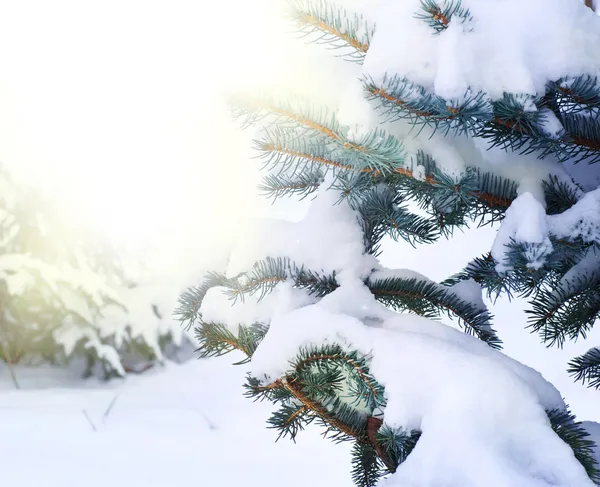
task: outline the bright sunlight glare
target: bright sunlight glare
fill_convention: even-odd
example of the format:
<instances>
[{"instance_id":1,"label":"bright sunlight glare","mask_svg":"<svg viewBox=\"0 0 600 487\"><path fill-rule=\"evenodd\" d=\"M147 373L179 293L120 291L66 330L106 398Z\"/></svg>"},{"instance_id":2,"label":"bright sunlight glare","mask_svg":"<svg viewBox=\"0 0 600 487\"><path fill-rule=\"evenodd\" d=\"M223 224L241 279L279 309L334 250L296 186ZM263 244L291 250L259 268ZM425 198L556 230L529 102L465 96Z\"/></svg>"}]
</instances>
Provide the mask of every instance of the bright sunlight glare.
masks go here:
<instances>
[{"instance_id":1,"label":"bright sunlight glare","mask_svg":"<svg viewBox=\"0 0 600 487\"><path fill-rule=\"evenodd\" d=\"M248 141L243 139L230 119L223 97L232 90L271 79L280 65L267 60L281 57L282 42L272 42L278 30L267 6L269 1L230 0L225 2L108 0L99 3L76 0L39 1L21 0L0 5L0 163L27 179L41 185L74 218L82 218L112 239L142 248L155 238L182 238L181 232L174 236L175 228L193 229L202 237L202 228L210 228L211 238L227 231L235 218L242 218L253 206L257 164L249 162Z\"/></svg>"}]
</instances>

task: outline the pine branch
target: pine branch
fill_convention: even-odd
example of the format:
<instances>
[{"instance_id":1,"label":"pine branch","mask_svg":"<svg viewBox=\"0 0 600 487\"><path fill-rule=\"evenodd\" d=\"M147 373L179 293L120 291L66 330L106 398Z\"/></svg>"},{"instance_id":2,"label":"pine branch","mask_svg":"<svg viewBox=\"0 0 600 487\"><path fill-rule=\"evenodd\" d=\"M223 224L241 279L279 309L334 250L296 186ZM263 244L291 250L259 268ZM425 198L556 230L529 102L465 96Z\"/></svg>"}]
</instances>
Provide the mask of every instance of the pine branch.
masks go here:
<instances>
[{"instance_id":1,"label":"pine branch","mask_svg":"<svg viewBox=\"0 0 600 487\"><path fill-rule=\"evenodd\" d=\"M390 164L394 162L402 162L405 157L403 145L398 138L378 129L372 130L359 136L357 140L349 136L350 131L349 127L339 123L334 114L329 113L328 108L315 106L299 98L274 102L266 98L257 99L239 98L234 103L234 113L236 117L243 119L243 125L250 125L269 118L268 126L277 128L274 134L283 137L284 132L290 138L300 139L306 137L323 136L316 142L331 144L347 158L364 160L370 159L373 165L378 165L381 171L389 170Z\"/></svg>"},{"instance_id":2,"label":"pine branch","mask_svg":"<svg viewBox=\"0 0 600 487\"><path fill-rule=\"evenodd\" d=\"M364 437L364 432L355 426L345 423L337 418L324 407L304 393L301 386L295 378L282 378L279 383L289 391L291 395L318 416L326 423L348 438L353 438L362 440Z\"/></svg>"},{"instance_id":3,"label":"pine branch","mask_svg":"<svg viewBox=\"0 0 600 487\"><path fill-rule=\"evenodd\" d=\"M594 388L600 389L600 348L592 348L581 356L577 357L570 362L568 372L575 377L575 380Z\"/></svg>"},{"instance_id":4,"label":"pine branch","mask_svg":"<svg viewBox=\"0 0 600 487\"><path fill-rule=\"evenodd\" d=\"M324 181L323 174L318 170L312 170L291 176L271 174L263 178L263 182L259 186L259 191L268 197L272 197L275 200L282 196L297 195L302 199L315 192Z\"/></svg>"},{"instance_id":5,"label":"pine branch","mask_svg":"<svg viewBox=\"0 0 600 487\"><path fill-rule=\"evenodd\" d=\"M522 154L535 153L540 159L552 154L562 161L571 160L578 162L585 161L591 164L600 161L600 129L586 117L578 115L562 118L564 131L556 136L547 133L545 127L546 117L551 115L545 106L548 102L545 98L517 95L505 93L502 99L492 102L483 91L475 94L468 93L460 100L447 100L427 91L424 87L398 76L391 76L377 82L368 78L363 81L368 98L378 102L380 111L390 121L407 119L414 125L428 126L435 130L441 130L446 135L451 132L454 134L467 133L490 141L490 147L498 147Z\"/></svg>"},{"instance_id":6,"label":"pine branch","mask_svg":"<svg viewBox=\"0 0 600 487\"><path fill-rule=\"evenodd\" d=\"M406 156L402 145L397 138L378 130L367 132L357 140L350 140L347 135L349 128L341 125L327 112L304 103L298 104L299 108L283 104L276 105L271 103L265 110L265 114L272 113L296 125L284 130L279 125L273 130L268 131L263 139L255 142L266 167L280 172L269 176L262 188L276 197L286 193L308 195L316 185L311 174L323 174L320 168L335 170L334 187L340 187L346 197L358 188L353 184L359 180L367 184L363 188L377 184L378 180L382 180L404 192L408 196L422 200L426 199L426 205L430 205L442 232L450 232L454 226L465 224L466 216L475 219L490 216L492 221L498 219L516 196L516 186L513 181L470 168L458 182L438 171L433 160L424 175L414 173L404 165ZM423 165L429 156L419 152L417 156L416 167ZM365 174L370 178L345 177L344 173ZM454 210L450 209L452 201L456 202ZM303 177L304 172L311 175L309 179ZM314 135L309 136L308 131L312 131Z\"/></svg>"},{"instance_id":7,"label":"pine branch","mask_svg":"<svg viewBox=\"0 0 600 487\"><path fill-rule=\"evenodd\" d=\"M592 440L588 439L589 433L582 427L580 422L575 422L575 416L569 411L568 408L564 410L556 410L547 411L548 416L553 430L566 444L570 446L574 453L576 458L585 469L591 480L600 485L600 473L599 466L595 459L594 448L595 444Z\"/></svg>"},{"instance_id":8,"label":"pine branch","mask_svg":"<svg viewBox=\"0 0 600 487\"><path fill-rule=\"evenodd\" d=\"M252 398L255 402L258 401L268 400L276 404L286 404L293 400L293 397L287 389L283 386L281 381L276 381L267 385L262 385L260 380L248 374L246 377L246 383L243 385L246 390L244 395L249 398Z\"/></svg>"},{"instance_id":9,"label":"pine branch","mask_svg":"<svg viewBox=\"0 0 600 487\"><path fill-rule=\"evenodd\" d=\"M188 330L201 318L200 308L203 300L207 293L211 288L224 285L228 283L228 279L222 274L214 272L208 272L201 286L191 287L182 293L178 300L179 306L175 309L174 314Z\"/></svg>"},{"instance_id":10,"label":"pine branch","mask_svg":"<svg viewBox=\"0 0 600 487\"><path fill-rule=\"evenodd\" d=\"M389 462L397 467L405 461L416 445L422 432L416 431L407 432L401 429L394 429L386 425L380 428L376 433L377 442L384 450L389 458Z\"/></svg>"},{"instance_id":11,"label":"pine branch","mask_svg":"<svg viewBox=\"0 0 600 487\"><path fill-rule=\"evenodd\" d=\"M401 193L405 197L415 201L436 219L443 234L450 234L455 226L467 225L470 220L483 222L488 221L496 221L502 219L506 210L517 195L517 186L514 181L472 168L467 168L458 180L445 174L439 170L434 160L428 155L419 151L412 165L421 171L419 179L411 173L411 177L394 173L386 177L385 181L395 190Z\"/></svg>"},{"instance_id":12,"label":"pine branch","mask_svg":"<svg viewBox=\"0 0 600 487\"><path fill-rule=\"evenodd\" d=\"M234 117L242 120L242 126L246 127L268 119L268 125L275 125L287 129L295 129L298 135L323 135L335 141L343 138L343 128L338 122L334 113L330 113L326 107L316 106L298 97L290 97L276 101L264 96L259 98L255 97L237 97L232 100L233 104L232 108Z\"/></svg>"},{"instance_id":13,"label":"pine branch","mask_svg":"<svg viewBox=\"0 0 600 487\"><path fill-rule=\"evenodd\" d=\"M548 179L543 181L544 197L546 204L546 214L553 215L562 213L575 205L584 192L572 181L568 181L560 180L556 175L549 175Z\"/></svg>"},{"instance_id":14,"label":"pine branch","mask_svg":"<svg viewBox=\"0 0 600 487\"><path fill-rule=\"evenodd\" d=\"M557 345L561 348L566 338L573 340L581 336L585 337L589 330L600 315L600 274L597 270L572 276L568 275L551 288L543 289L537 294L532 302L532 310L525 310L530 316L528 327L541 334L542 340L550 345Z\"/></svg>"},{"instance_id":15,"label":"pine branch","mask_svg":"<svg viewBox=\"0 0 600 487\"><path fill-rule=\"evenodd\" d=\"M248 385L248 395L257 399L267 398L276 402L282 402L282 407L269 419L269 424L280 431L279 437L289 435L292 439L309 422L316 418L333 434L331 438L335 441L345 441L352 439L366 448L371 448L379 459L378 464L387 471L394 471L397 466L394 459L399 459L398 444L379 443L378 432L382 424L381 420L368 415L376 408L385 408L385 397L383 388L377 383L368 370L366 359L355 352L346 352L338 345L327 345L301 349L286 375L276 380L267 386L262 386L258 380L250 378ZM343 385L348 383L354 383L355 387L350 387L351 394L356 397L350 402Z\"/></svg>"},{"instance_id":16,"label":"pine branch","mask_svg":"<svg viewBox=\"0 0 600 487\"><path fill-rule=\"evenodd\" d=\"M227 326L222 324L213 322L204 322L202 320L195 330L195 334L200 346L197 350L202 358L220 356L235 350L239 350L246 355L246 358L237 364L248 363L260 342L264 337L267 331L267 327L259 323L257 323L249 327L239 325L237 337Z\"/></svg>"},{"instance_id":17,"label":"pine branch","mask_svg":"<svg viewBox=\"0 0 600 487\"><path fill-rule=\"evenodd\" d=\"M350 15L342 8L335 7L328 2L316 0L292 0L292 17L299 25L302 34L308 36L316 36L315 42L327 44L333 48L345 51L342 55L351 61L362 62L368 50L375 29L359 15Z\"/></svg>"},{"instance_id":18,"label":"pine branch","mask_svg":"<svg viewBox=\"0 0 600 487\"><path fill-rule=\"evenodd\" d=\"M480 120L489 120L493 117L491 104L484 93L471 94L467 92L462 100L446 100L439 96L427 91L424 87L410 81L404 77L386 75L381 81L377 82L371 78L362 79L367 98L379 103L379 108L386 120L391 121L406 119L415 125L429 126L446 134L451 133L462 133L466 131L472 131L481 125Z\"/></svg>"},{"instance_id":19,"label":"pine branch","mask_svg":"<svg viewBox=\"0 0 600 487\"><path fill-rule=\"evenodd\" d=\"M255 141L255 146L264 162L265 167L272 169L276 167L281 171L290 171L294 174L299 170L309 168L314 164L326 168L369 173L376 175L389 173L401 169L405 156L402 145L396 137L385 134L378 130L374 130L364 135L356 142L351 142L346 138L334 139L318 137L303 137L296 132L283 130L278 127L266 130L263 139Z\"/></svg>"},{"instance_id":20,"label":"pine branch","mask_svg":"<svg viewBox=\"0 0 600 487\"><path fill-rule=\"evenodd\" d=\"M278 411L274 412L267 422L270 428L279 429L279 434L276 440L277 441L283 437L289 436L291 440L295 442L295 438L299 432L304 430L304 428L314 420L314 416L309 415L310 410L306 405L284 404Z\"/></svg>"},{"instance_id":21,"label":"pine branch","mask_svg":"<svg viewBox=\"0 0 600 487\"><path fill-rule=\"evenodd\" d=\"M254 263L250 274L244 274L239 276L234 284L230 288L228 293L235 303L236 299L244 300L244 294L253 295L258 294L258 300L261 300L275 288L278 284L287 280L289 274L290 262L288 258L276 258L268 257L265 259Z\"/></svg>"},{"instance_id":22,"label":"pine branch","mask_svg":"<svg viewBox=\"0 0 600 487\"><path fill-rule=\"evenodd\" d=\"M328 372L332 367L345 370L346 380L353 380L358 386L354 392L358 400L365 402L372 410L385 404L383 389L370 374L364 357L359 357L356 352L347 352L337 345L319 347L312 349L305 348L300 350L297 358L293 365L295 376L302 379L304 385L307 377L302 376L302 371L307 370L312 374L315 370L320 373ZM329 382L334 382L332 377Z\"/></svg>"},{"instance_id":23,"label":"pine branch","mask_svg":"<svg viewBox=\"0 0 600 487\"><path fill-rule=\"evenodd\" d=\"M548 90L548 95L553 104L553 108L557 114L564 114L569 115L582 113L591 115L593 117L598 114L597 110L600 109L600 85L597 78L589 75L582 75L577 77L563 78L549 83Z\"/></svg>"},{"instance_id":24,"label":"pine branch","mask_svg":"<svg viewBox=\"0 0 600 487\"><path fill-rule=\"evenodd\" d=\"M529 297L543 289L554 289L570 269L584 258L589 251L589 246L578 242L571 242L550 236L550 241L554 250L546 259L543 266L536 269L531 268L527 255L528 249L527 245L514 242L508 244L505 259L510 263L511 271L500 274L496 269L497 263L490 253L475 259L468 264L465 269L442 282L444 286L450 286L464 280L472 279L484 288L489 298L495 299L502 294L506 295L510 300L513 296Z\"/></svg>"},{"instance_id":25,"label":"pine branch","mask_svg":"<svg viewBox=\"0 0 600 487\"><path fill-rule=\"evenodd\" d=\"M474 305L463 300L446 288L434 282L423 279L396 277L388 277L381 279L369 279L366 284L374 295L376 299L393 308L402 310L406 309L427 317L438 316L441 311L457 318L467 332L476 336L493 348L501 349L501 342L491 325L492 317L489 312L478 308Z\"/></svg>"},{"instance_id":26,"label":"pine branch","mask_svg":"<svg viewBox=\"0 0 600 487\"><path fill-rule=\"evenodd\" d=\"M339 285L336 280L336 275L334 271L331 275L323 275L313 271L302 268L298 268L294 266L293 278L294 282L294 287L301 289L305 289L309 294L318 298L321 298L334 291L339 287Z\"/></svg>"},{"instance_id":27,"label":"pine branch","mask_svg":"<svg viewBox=\"0 0 600 487\"><path fill-rule=\"evenodd\" d=\"M384 466L374 447L370 443L356 442L353 447L351 452L352 458L352 467L351 474L355 485L359 487L374 487L385 471Z\"/></svg>"},{"instance_id":28,"label":"pine branch","mask_svg":"<svg viewBox=\"0 0 600 487\"><path fill-rule=\"evenodd\" d=\"M402 239L414 246L417 243L431 243L439 238L438 224L434 220L421 217L410 212L402 205L403 199L399 193L394 194L391 190L383 188L375 188L362 195L359 207L355 207L360 213L363 219L374 223L374 231L380 231L377 227L381 227L381 235L387 234L396 241Z\"/></svg>"}]
</instances>

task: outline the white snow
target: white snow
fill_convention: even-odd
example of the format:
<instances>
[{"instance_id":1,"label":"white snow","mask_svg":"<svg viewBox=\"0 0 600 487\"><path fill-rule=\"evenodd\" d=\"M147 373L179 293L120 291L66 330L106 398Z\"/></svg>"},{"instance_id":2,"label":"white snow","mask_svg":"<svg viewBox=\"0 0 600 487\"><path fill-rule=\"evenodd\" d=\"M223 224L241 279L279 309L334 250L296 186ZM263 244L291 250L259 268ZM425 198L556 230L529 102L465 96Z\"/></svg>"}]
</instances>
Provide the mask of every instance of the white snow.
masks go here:
<instances>
[{"instance_id":1,"label":"white snow","mask_svg":"<svg viewBox=\"0 0 600 487\"><path fill-rule=\"evenodd\" d=\"M227 274L230 277L249 270L254 263L267 257L288 257L299 266L303 265L308 269L329 274L335 271L340 279L367 275L375 264L373 257L363 255L362 233L355 214L346 201L338 203L339 195L334 191L327 191L330 183L327 179L322 185L316 197L312 201L307 213L300 222L293 224L289 222L269 219L258 222L252 221L240 231L240 243L243 237L243 245L237 245L230 257Z\"/></svg>"},{"instance_id":2,"label":"white snow","mask_svg":"<svg viewBox=\"0 0 600 487\"><path fill-rule=\"evenodd\" d=\"M596 242L600 241L600 189L596 189L587 193L572 207L560 214L548 216L548 221L551 232L559 238L574 239L580 238L586 242Z\"/></svg>"},{"instance_id":3,"label":"white snow","mask_svg":"<svg viewBox=\"0 0 600 487\"><path fill-rule=\"evenodd\" d=\"M564 128L554 113L549 109L545 108L540 110L540 114L542 123L542 128L547 135L551 138L556 140L560 138L564 133Z\"/></svg>"},{"instance_id":4,"label":"white snow","mask_svg":"<svg viewBox=\"0 0 600 487\"><path fill-rule=\"evenodd\" d=\"M460 281L449 288L453 293L463 300L474 305L481 310L487 309L483 299L481 286L472 279L467 279L469 280Z\"/></svg>"},{"instance_id":5,"label":"white snow","mask_svg":"<svg viewBox=\"0 0 600 487\"><path fill-rule=\"evenodd\" d=\"M293 288L290 282L286 282L278 284L274 290L260 301L258 295L246 296L232 307L232 302L225 293L225 289L221 287L211 288L207 293L200 309L204 322L214 322L226 325L232 331L237 333L239 325L249 326L255 323L268 323L273 316L277 316L314 302L314 298L310 297L305 291Z\"/></svg>"},{"instance_id":6,"label":"white snow","mask_svg":"<svg viewBox=\"0 0 600 487\"><path fill-rule=\"evenodd\" d=\"M0 433L5 440L0 445L3 484L24 487L74 487L84 484L90 487L128 487L142 485L150 487L185 487L195 483L202 485L265 487L279 487L285 478L285 485L296 487L308 486L316 473L325 486L350 486L348 448L324 441L316 429L310 428L298 437L296 444L286 439L276 443L277 433L265 427L272 405L252 402L243 396L245 368L230 366L238 355L219 359L193 360L182 365L171 363L163 369L104 383L94 379L82 380L75 370L60 370L43 367L15 369L22 390L14 390L4 363L0 365Z\"/></svg>"}]
</instances>

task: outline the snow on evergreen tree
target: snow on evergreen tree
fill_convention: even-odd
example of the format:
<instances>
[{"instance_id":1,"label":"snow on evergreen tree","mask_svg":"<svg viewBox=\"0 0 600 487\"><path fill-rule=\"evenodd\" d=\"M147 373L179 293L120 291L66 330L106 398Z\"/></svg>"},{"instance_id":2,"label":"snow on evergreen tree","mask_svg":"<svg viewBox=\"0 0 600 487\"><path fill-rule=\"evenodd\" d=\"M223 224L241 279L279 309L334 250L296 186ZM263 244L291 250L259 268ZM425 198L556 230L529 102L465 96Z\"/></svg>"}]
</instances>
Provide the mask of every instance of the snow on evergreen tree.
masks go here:
<instances>
[{"instance_id":1,"label":"snow on evergreen tree","mask_svg":"<svg viewBox=\"0 0 600 487\"><path fill-rule=\"evenodd\" d=\"M317 0L289 1L292 18L308 38L334 48L333 54L355 63L341 106L325 106L297 96L246 95L235 97L235 111L245 124L257 126L256 148L268 172L260 189L276 198L285 195L314 197L307 215L300 222L267 221L248 235L231 258L227 273L209 273L201 284L181 295L178 312L183 322L195 327L203 357L241 350L250 366L247 396L272 401L277 407L268 424L291 439L309 423L320 423L333 441L353 441L352 471L356 484L413 487L489 487L590 486L600 481L600 471L587 429L575 420L558 391L537 372L505 356L481 294L529 296L529 326L549 346L585 337L600 314L600 49L600 20L577 0L348 0L339 4ZM454 230L473 224L498 224L497 237L489 253L476 258L461 272L440 283L407 269L386 269L377 261L384 236L420 245L451 237ZM600 351L596 347L569 365L577 379L600 388ZM462 328L462 332L437 320L446 316Z\"/></svg>"},{"instance_id":2,"label":"snow on evergreen tree","mask_svg":"<svg viewBox=\"0 0 600 487\"><path fill-rule=\"evenodd\" d=\"M92 373L98 364L105 376L124 375L129 367L135 367L142 361L162 359L162 349L169 343L181 344L183 340L182 328L156 315L149 298L130 278L131 272L116 249L88 230L64 220L50 200L36 189L19 183L3 169L0 174L0 359L11 366L18 363L37 363L41 360L62 363L78 356L87 358L87 374ZM147 312L141 315L140 308Z\"/></svg>"}]
</instances>

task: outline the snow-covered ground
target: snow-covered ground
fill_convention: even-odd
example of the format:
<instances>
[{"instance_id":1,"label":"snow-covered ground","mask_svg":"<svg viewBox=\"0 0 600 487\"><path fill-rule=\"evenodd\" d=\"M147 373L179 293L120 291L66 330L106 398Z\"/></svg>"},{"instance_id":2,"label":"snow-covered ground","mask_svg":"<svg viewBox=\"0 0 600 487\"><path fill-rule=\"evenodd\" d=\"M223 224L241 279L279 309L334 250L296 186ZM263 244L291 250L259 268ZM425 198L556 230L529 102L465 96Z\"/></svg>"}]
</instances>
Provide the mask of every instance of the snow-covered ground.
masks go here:
<instances>
[{"instance_id":1,"label":"snow-covered ground","mask_svg":"<svg viewBox=\"0 0 600 487\"><path fill-rule=\"evenodd\" d=\"M164 369L105 383L91 379L84 382L70 371L43 368L16 370L22 390L15 391L5 366L0 366L0 457L2 484L23 487L68 487L82 485L89 487L123 487L142 486L173 487L194 485L231 487L242 486L350 486L349 457L347 448L323 440L316 429L300 435L296 444L284 438L275 444L276 432L265 428L265 421L269 414L269 404L255 403L243 396L244 368L230 366L232 356L220 359L192 360L182 365L170 364Z\"/></svg>"}]
</instances>

